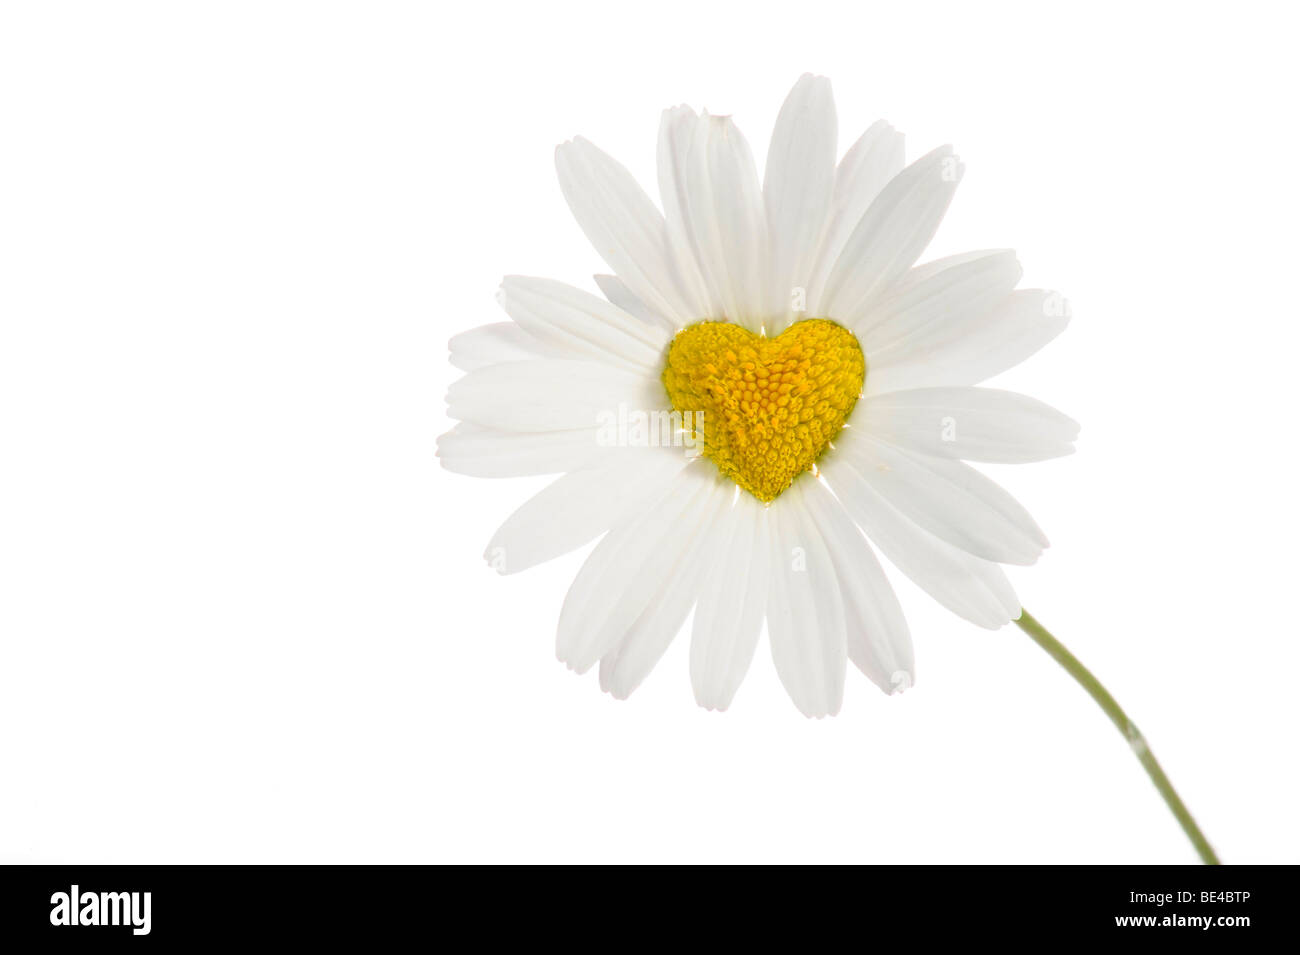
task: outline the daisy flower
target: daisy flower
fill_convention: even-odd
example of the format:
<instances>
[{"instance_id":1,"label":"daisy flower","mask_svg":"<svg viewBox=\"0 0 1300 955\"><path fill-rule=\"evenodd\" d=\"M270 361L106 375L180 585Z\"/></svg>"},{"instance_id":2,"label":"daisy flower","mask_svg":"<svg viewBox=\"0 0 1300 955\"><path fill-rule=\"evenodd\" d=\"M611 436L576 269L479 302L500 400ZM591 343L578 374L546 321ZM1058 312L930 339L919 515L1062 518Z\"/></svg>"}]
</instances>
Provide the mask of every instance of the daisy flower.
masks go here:
<instances>
[{"instance_id":1,"label":"daisy flower","mask_svg":"<svg viewBox=\"0 0 1300 955\"><path fill-rule=\"evenodd\" d=\"M1013 621L1087 691L1126 740L1204 862L1219 861L1135 725L1092 673L1022 607L1000 564L1033 564L1048 542L1024 507L965 461L1027 463L1071 453L1078 426L1036 399L978 385L1030 356L1063 331L1069 315L1058 293L1017 287L1022 271L1010 250L977 251L916 264L935 233L963 173L956 155L945 145L904 166L903 137L883 121L869 128L837 161L837 122L828 80L805 74L779 111L761 182L749 145L731 120L677 106L661 116L657 153L661 211L621 165L582 137L555 152L561 188L579 225L614 274L595 277L604 298L546 278L507 277L498 298L511 321L482 326L451 339L451 362L467 373L450 387L448 414L460 424L439 439L439 456L449 470L484 477L563 474L509 517L489 543L485 557L501 574L520 571L599 539L569 590L558 621L557 656L580 674L598 664L601 688L624 699L642 682L692 613L690 671L696 700L707 709L727 709L751 663L764 620L777 674L800 712L815 718L839 712L848 660L888 694L911 686L915 665L908 627L875 550L952 612L989 630Z\"/></svg>"},{"instance_id":2,"label":"daisy flower","mask_svg":"<svg viewBox=\"0 0 1300 955\"><path fill-rule=\"evenodd\" d=\"M486 477L563 473L508 518L489 542L485 559L502 573L516 573L601 538L574 580L559 616L557 656L579 674L598 664L602 689L625 699L649 673L692 612L690 676L699 705L720 710L729 706L751 663L764 619L778 676L800 712L816 718L839 711L848 660L888 694L911 686L915 666L908 626L875 549L946 608L983 628L998 628L1020 615L1020 604L1000 564L1033 564L1048 543L1035 521L1005 490L964 462L1030 462L1069 454L1079 428L1071 419L1032 398L978 384L1029 357L1063 331L1069 317L1059 294L1017 287L1022 268L1011 250L977 251L918 264L956 190L964 169L950 147L942 146L905 165L902 133L878 121L837 158L837 120L828 79L805 74L779 111L761 182L749 144L731 119L680 106L663 112L658 137L659 209L622 165L580 136L555 151L560 185L576 220L613 274L595 276L603 298L550 279L509 276L498 298L510 321L475 328L451 339L451 362L467 373L448 391L449 416L461 423L439 439L439 456L449 470Z\"/></svg>"}]
</instances>

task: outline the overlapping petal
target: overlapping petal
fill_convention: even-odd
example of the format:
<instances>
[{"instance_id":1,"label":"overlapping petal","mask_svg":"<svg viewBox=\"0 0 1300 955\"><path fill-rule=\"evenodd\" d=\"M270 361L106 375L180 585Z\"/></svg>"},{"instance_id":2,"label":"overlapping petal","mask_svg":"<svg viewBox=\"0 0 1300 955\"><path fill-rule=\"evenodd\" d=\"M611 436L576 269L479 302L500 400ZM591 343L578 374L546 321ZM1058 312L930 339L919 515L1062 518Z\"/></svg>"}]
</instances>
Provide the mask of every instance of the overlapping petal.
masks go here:
<instances>
[{"instance_id":1,"label":"overlapping petal","mask_svg":"<svg viewBox=\"0 0 1300 955\"><path fill-rule=\"evenodd\" d=\"M871 395L859 402L853 417L853 428L873 434L901 448L932 456L998 463L1026 463L1072 454L1080 426L1066 415L1031 397L997 389L960 386L919 388Z\"/></svg>"},{"instance_id":2,"label":"overlapping petal","mask_svg":"<svg viewBox=\"0 0 1300 955\"><path fill-rule=\"evenodd\" d=\"M689 462L681 452L662 448L628 448L604 454L597 465L563 475L520 506L495 533L484 553L485 560L501 574L515 573L565 554L590 542L661 491Z\"/></svg>"},{"instance_id":3,"label":"overlapping petal","mask_svg":"<svg viewBox=\"0 0 1300 955\"><path fill-rule=\"evenodd\" d=\"M782 496L791 496L789 503L770 509L773 550L767 606L767 623L772 655L780 680L800 711L813 719L836 714L841 706L847 655L847 635L844 603L831 554L804 507L803 496L807 482L797 482Z\"/></svg>"},{"instance_id":4,"label":"overlapping petal","mask_svg":"<svg viewBox=\"0 0 1300 955\"><path fill-rule=\"evenodd\" d=\"M672 327L699 319L704 302L698 298L698 289L679 282L679 269L669 246L664 217L629 172L620 164L580 136L556 149L556 166L562 190L576 219L596 250L634 295Z\"/></svg>"},{"instance_id":5,"label":"overlapping petal","mask_svg":"<svg viewBox=\"0 0 1300 955\"><path fill-rule=\"evenodd\" d=\"M717 471L706 467L688 466L611 530L594 549L575 578L563 604L557 634L557 656L572 669L583 672L620 645L638 619L673 580L695 539L695 531L710 517L710 505L717 490Z\"/></svg>"},{"instance_id":6,"label":"overlapping petal","mask_svg":"<svg viewBox=\"0 0 1300 955\"><path fill-rule=\"evenodd\" d=\"M850 660L874 683L887 693L900 692L915 683L915 666L911 636L899 602L871 548L843 506L818 480L802 481L804 501L813 524L821 535L829 551L845 606L847 652Z\"/></svg>"},{"instance_id":7,"label":"overlapping petal","mask_svg":"<svg viewBox=\"0 0 1300 955\"><path fill-rule=\"evenodd\" d=\"M773 548L770 539L768 510L752 495L739 492L732 506L724 512L714 530L719 549L717 559L706 567L693 623L690 663L691 679L697 703L709 709L724 710L729 706L752 661L762 624Z\"/></svg>"},{"instance_id":8,"label":"overlapping petal","mask_svg":"<svg viewBox=\"0 0 1300 955\"><path fill-rule=\"evenodd\" d=\"M495 364L475 369L451 385L447 393L448 417L495 430L533 432L593 427L600 424L601 416L623 405L637 410L662 406L665 400L661 384L644 374L601 362L557 359L540 359Z\"/></svg>"},{"instance_id":9,"label":"overlapping petal","mask_svg":"<svg viewBox=\"0 0 1300 955\"><path fill-rule=\"evenodd\" d=\"M851 460L834 454L823 466L823 473L830 487L872 542L890 561L938 602L960 616L984 628L997 629L1019 615L1019 602L1005 574L998 564L972 555L938 538L909 519L886 500L856 468Z\"/></svg>"},{"instance_id":10,"label":"overlapping petal","mask_svg":"<svg viewBox=\"0 0 1300 955\"><path fill-rule=\"evenodd\" d=\"M948 145L926 154L888 182L853 229L828 276L819 297L819 307L844 325L856 327L877 299L914 264L932 238L952 198L964 169Z\"/></svg>"},{"instance_id":11,"label":"overlapping petal","mask_svg":"<svg viewBox=\"0 0 1300 955\"><path fill-rule=\"evenodd\" d=\"M437 455L447 470L472 476L493 478L553 474L584 469L604 455L596 427L551 431L529 432L499 431L463 422L437 439Z\"/></svg>"},{"instance_id":12,"label":"overlapping petal","mask_svg":"<svg viewBox=\"0 0 1300 955\"><path fill-rule=\"evenodd\" d=\"M728 319L758 331L770 307L772 282L769 237L763 198L751 149L730 117L701 115L683 106L665 112L661 126L659 154L659 180L671 242L686 288L701 287L709 309L694 319Z\"/></svg>"},{"instance_id":13,"label":"overlapping petal","mask_svg":"<svg viewBox=\"0 0 1300 955\"><path fill-rule=\"evenodd\" d=\"M806 73L796 84L780 110L770 144L764 175L763 193L772 249L771 260L772 295L766 323L770 335L780 332L794 315L794 306L799 297L805 297L836 187L837 122L829 80Z\"/></svg>"}]
</instances>

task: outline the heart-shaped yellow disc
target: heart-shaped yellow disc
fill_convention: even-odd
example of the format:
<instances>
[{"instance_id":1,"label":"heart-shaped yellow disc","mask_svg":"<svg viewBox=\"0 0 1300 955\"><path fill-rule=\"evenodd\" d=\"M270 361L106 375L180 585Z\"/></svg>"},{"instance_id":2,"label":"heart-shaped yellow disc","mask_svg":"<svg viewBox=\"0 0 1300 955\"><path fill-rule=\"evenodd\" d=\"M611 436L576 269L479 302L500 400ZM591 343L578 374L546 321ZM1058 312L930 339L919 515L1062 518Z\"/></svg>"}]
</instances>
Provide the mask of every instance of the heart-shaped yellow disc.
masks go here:
<instances>
[{"instance_id":1,"label":"heart-shaped yellow disc","mask_svg":"<svg viewBox=\"0 0 1300 955\"><path fill-rule=\"evenodd\" d=\"M866 362L856 338L846 329L826 319L810 319L794 324L774 338L761 337L732 322L701 322L679 331L670 345L662 379L676 412L691 412L695 440L702 440L702 451L726 475L763 502L775 500L802 471L809 470L844 423L862 391Z\"/></svg>"}]
</instances>

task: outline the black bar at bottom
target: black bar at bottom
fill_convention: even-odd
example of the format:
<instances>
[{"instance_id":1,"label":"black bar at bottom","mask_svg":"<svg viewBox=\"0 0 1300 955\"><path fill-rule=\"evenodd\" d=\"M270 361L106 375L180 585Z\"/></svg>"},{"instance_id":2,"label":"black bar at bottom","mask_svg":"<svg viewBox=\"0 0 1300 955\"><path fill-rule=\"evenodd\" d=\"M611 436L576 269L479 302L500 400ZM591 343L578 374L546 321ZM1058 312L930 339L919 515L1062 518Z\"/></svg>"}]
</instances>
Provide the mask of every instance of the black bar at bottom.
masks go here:
<instances>
[{"instance_id":1,"label":"black bar at bottom","mask_svg":"<svg viewBox=\"0 0 1300 955\"><path fill-rule=\"evenodd\" d=\"M413 867L97 867L9 866L0 875L0 946L17 953L11 942L44 944L75 939L88 944L216 943L255 940L393 945L426 942L550 945L691 944L723 945L750 939L772 942L785 939L813 946L829 932L844 933L865 945L939 938L1007 940L1123 938L1181 944L1198 937L1228 944L1292 936L1296 922L1293 867L910 867L713 873L587 872L578 867L550 876L512 869Z\"/></svg>"}]
</instances>

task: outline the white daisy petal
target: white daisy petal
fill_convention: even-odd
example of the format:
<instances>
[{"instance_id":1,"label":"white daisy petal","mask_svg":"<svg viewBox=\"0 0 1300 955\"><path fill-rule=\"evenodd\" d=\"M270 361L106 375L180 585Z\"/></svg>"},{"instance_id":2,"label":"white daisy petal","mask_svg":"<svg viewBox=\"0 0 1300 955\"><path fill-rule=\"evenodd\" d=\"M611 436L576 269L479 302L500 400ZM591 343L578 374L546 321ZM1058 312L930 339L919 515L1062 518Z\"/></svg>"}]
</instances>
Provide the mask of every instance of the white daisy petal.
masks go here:
<instances>
[{"instance_id":1,"label":"white daisy petal","mask_svg":"<svg viewBox=\"0 0 1300 955\"><path fill-rule=\"evenodd\" d=\"M822 316L827 314L822 301L825 282L855 228L884 186L904 168L904 136L886 122L880 121L871 126L844 155L836 170L831 207L810 274L807 301L807 315Z\"/></svg>"},{"instance_id":2,"label":"white daisy petal","mask_svg":"<svg viewBox=\"0 0 1300 955\"><path fill-rule=\"evenodd\" d=\"M966 464L949 458L935 458L899 449L853 427L842 432L836 448L883 498L911 520L937 537L985 560L1026 566L1035 562L1049 542L1027 511L1004 489Z\"/></svg>"},{"instance_id":3,"label":"white daisy petal","mask_svg":"<svg viewBox=\"0 0 1300 955\"><path fill-rule=\"evenodd\" d=\"M769 307L769 334L777 333L789 323L793 291L797 287L806 291L819 241L829 213L834 185L837 136L837 121L830 83L826 78L805 73L795 85L778 114L765 166L763 193L772 246L771 270L773 299Z\"/></svg>"},{"instance_id":4,"label":"white daisy petal","mask_svg":"<svg viewBox=\"0 0 1300 955\"><path fill-rule=\"evenodd\" d=\"M687 108L666 111L660 139L660 179L670 238L678 247L677 259L689 284L698 273L707 292L708 313L694 315L692 320L725 318L758 330L769 302L770 276L766 219L755 163L747 142L729 117L697 116Z\"/></svg>"},{"instance_id":5,"label":"white daisy petal","mask_svg":"<svg viewBox=\"0 0 1300 955\"><path fill-rule=\"evenodd\" d=\"M1076 422L1042 402L1016 393L994 389L962 386L925 388L869 396L858 404L853 413L853 430L867 432L901 448L934 456L997 463L1027 463L1071 454L1080 428Z\"/></svg>"},{"instance_id":6,"label":"white daisy petal","mask_svg":"<svg viewBox=\"0 0 1300 955\"><path fill-rule=\"evenodd\" d=\"M607 361L650 373L656 372L661 364L663 351L673 334L666 327L648 325L598 297L557 281L519 276L508 276L503 280L498 296L499 302L512 319L539 341L568 350L573 356Z\"/></svg>"},{"instance_id":7,"label":"white daisy petal","mask_svg":"<svg viewBox=\"0 0 1300 955\"><path fill-rule=\"evenodd\" d=\"M504 362L553 357L572 357L562 350L539 341L514 322L500 322L477 327L453 336L449 341L450 359L452 365L464 371L470 371L489 365Z\"/></svg>"},{"instance_id":8,"label":"white daisy petal","mask_svg":"<svg viewBox=\"0 0 1300 955\"><path fill-rule=\"evenodd\" d=\"M802 480L804 499L811 519L827 546L845 604L848 658L886 694L904 690L914 684L915 669L913 648L909 630L899 602L871 548L841 503L818 480Z\"/></svg>"},{"instance_id":9,"label":"white daisy petal","mask_svg":"<svg viewBox=\"0 0 1300 955\"><path fill-rule=\"evenodd\" d=\"M706 515L706 506L717 476L707 467L687 467L672 480L661 484L658 495L645 500L612 529L587 558L564 600L557 633L557 657L572 669L583 673L614 648L663 588L686 553L693 537L682 529L694 528Z\"/></svg>"},{"instance_id":10,"label":"white daisy petal","mask_svg":"<svg viewBox=\"0 0 1300 955\"><path fill-rule=\"evenodd\" d=\"M641 300L635 296L623 281L614 275L597 274L592 277L609 302L636 318L651 324L658 324L663 317L654 312Z\"/></svg>"},{"instance_id":11,"label":"white daisy petal","mask_svg":"<svg viewBox=\"0 0 1300 955\"><path fill-rule=\"evenodd\" d=\"M870 539L892 563L941 604L960 616L986 629L996 629L1020 614L1019 602L1005 574L997 564L975 557L939 539L904 516L883 498L856 470L846 456L835 454L823 459L822 473L834 491Z\"/></svg>"},{"instance_id":12,"label":"white daisy petal","mask_svg":"<svg viewBox=\"0 0 1300 955\"><path fill-rule=\"evenodd\" d=\"M599 446L596 428L538 432L502 432L462 422L453 429L437 439L437 454L444 468L454 472L477 477L494 478L552 474L575 470L589 466L608 450Z\"/></svg>"},{"instance_id":13,"label":"white daisy petal","mask_svg":"<svg viewBox=\"0 0 1300 955\"><path fill-rule=\"evenodd\" d=\"M690 107L683 105L663 111L657 147L657 175L671 255L681 284L691 298L701 304L695 319L720 318L725 308L720 297L715 296L701 269L695 241L695 218L700 214L691 207L691 184L698 176L688 176L692 156L699 154L695 145L701 131L700 116Z\"/></svg>"},{"instance_id":14,"label":"white daisy petal","mask_svg":"<svg viewBox=\"0 0 1300 955\"><path fill-rule=\"evenodd\" d=\"M865 386L869 394L946 385L974 385L1024 361L1060 334L1069 322L1068 306L1057 292L1035 289L1014 290L983 315L975 316L968 312L966 321L951 324L938 339L921 338L906 347L875 357Z\"/></svg>"},{"instance_id":15,"label":"white daisy petal","mask_svg":"<svg viewBox=\"0 0 1300 955\"><path fill-rule=\"evenodd\" d=\"M628 171L621 165L585 139L579 137L556 148L556 164L561 188L577 222L602 258L636 296L665 318L665 326L698 319L703 302L694 300L676 279L677 268L670 251L664 217Z\"/></svg>"},{"instance_id":16,"label":"white daisy petal","mask_svg":"<svg viewBox=\"0 0 1300 955\"><path fill-rule=\"evenodd\" d=\"M717 526L730 496L734 493L734 484L717 476L694 517L684 515L681 532L684 538L681 555L663 587L617 645L602 657L599 674L601 688L619 699L626 699L655 666L679 631L699 595L705 570L726 556L720 552Z\"/></svg>"},{"instance_id":17,"label":"white daisy petal","mask_svg":"<svg viewBox=\"0 0 1300 955\"><path fill-rule=\"evenodd\" d=\"M627 513L655 495L689 463L681 451L659 448L639 449L607 449L603 460L595 466L565 474L528 500L503 523L486 547L483 558L502 575L516 573L581 547L609 529Z\"/></svg>"},{"instance_id":18,"label":"white daisy petal","mask_svg":"<svg viewBox=\"0 0 1300 955\"><path fill-rule=\"evenodd\" d=\"M897 355L906 356L950 339L963 328L992 311L1015 287L1023 271L1012 250L989 250L950 257L910 270L875 304L859 317L853 328L874 365L886 363Z\"/></svg>"},{"instance_id":19,"label":"white daisy petal","mask_svg":"<svg viewBox=\"0 0 1300 955\"><path fill-rule=\"evenodd\" d=\"M872 203L854 229L828 277L821 303L823 309L843 324L856 325L873 299L910 268L931 240L950 202L964 170L949 146L943 146L921 158L891 180Z\"/></svg>"},{"instance_id":20,"label":"white daisy petal","mask_svg":"<svg viewBox=\"0 0 1300 955\"><path fill-rule=\"evenodd\" d=\"M824 541L805 513L800 481L785 492L780 503L769 509L774 543L767 610L769 640L778 675L798 709L807 716L816 718L837 713L841 705L847 655L847 644L844 609L834 567Z\"/></svg>"},{"instance_id":21,"label":"white daisy petal","mask_svg":"<svg viewBox=\"0 0 1300 955\"><path fill-rule=\"evenodd\" d=\"M667 403L662 387L656 378L612 366L588 361L547 359L501 363L476 369L452 384L447 392L448 417L503 431L544 431L578 429L600 425L602 415L614 412L622 405L635 410L660 408Z\"/></svg>"},{"instance_id":22,"label":"white daisy petal","mask_svg":"<svg viewBox=\"0 0 1300 955\"><path fill-rule=\"evenodd\" d=\"M724 513L714 530L720 550L717 559L707 568L693 623L690 662L691 679L697 703L707 709L727 710L752 661L763 619L763 595L767 593L771 545L768 537L769 513L754 496L741 491L731 508Z\"/></svg>"}]
</instances>

